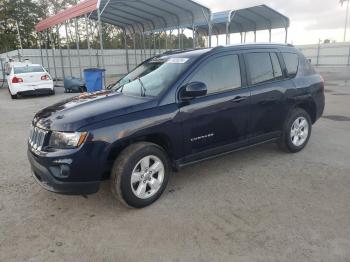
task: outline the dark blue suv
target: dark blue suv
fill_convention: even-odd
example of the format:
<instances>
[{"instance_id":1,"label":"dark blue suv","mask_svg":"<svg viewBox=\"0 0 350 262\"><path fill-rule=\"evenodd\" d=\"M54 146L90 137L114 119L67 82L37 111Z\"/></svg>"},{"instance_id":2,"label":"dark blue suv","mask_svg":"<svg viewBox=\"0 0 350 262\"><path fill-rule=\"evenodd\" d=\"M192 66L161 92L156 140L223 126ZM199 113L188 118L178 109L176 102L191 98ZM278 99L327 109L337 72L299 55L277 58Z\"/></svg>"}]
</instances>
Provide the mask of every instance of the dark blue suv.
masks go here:
<instances>
[{"instance_id":1,"label":"dark blue suv","mask_svg":"<svg viewBox=\"0 0 350 262\"><path fill-rule=\"evenodd\" d=\"M322 115L325 103L323 79L312 67L306 58L294 46L271 44L251 44L167 53L152 58L144 62L106 91L81 95L58 103L37 113L33 120L29 140L28 155L34 178L46 189L55 192L67 194L88 194L97 192L102 179L110 178L112 191L116 198L129 207L144 207L158 199L166 187L171 171L177 170L182 166L254 145L269 142L276 142L287 152L298 152L306 146L310 137L312 126Z\"/></svg>"}]
</instances>

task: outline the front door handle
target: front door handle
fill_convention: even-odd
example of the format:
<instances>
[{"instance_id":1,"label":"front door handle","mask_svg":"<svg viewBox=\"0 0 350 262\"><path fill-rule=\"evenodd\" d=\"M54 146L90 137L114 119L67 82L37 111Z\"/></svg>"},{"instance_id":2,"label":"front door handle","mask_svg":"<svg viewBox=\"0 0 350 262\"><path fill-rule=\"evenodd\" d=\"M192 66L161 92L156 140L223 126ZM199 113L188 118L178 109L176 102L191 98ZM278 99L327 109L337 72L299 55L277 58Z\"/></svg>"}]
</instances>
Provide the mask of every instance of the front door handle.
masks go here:
<instances>
[{"instance_id":1,"label":"front door handle","mask_svg":"<svg viewBox=\"0 0 350 262\"><path fill-rule=\"evenodd\" d=\"M239 103L243 101L247 100L248 97L246 96L238 96L233 99L231 101L235 103Z\"/></svg>"}]
</instances>

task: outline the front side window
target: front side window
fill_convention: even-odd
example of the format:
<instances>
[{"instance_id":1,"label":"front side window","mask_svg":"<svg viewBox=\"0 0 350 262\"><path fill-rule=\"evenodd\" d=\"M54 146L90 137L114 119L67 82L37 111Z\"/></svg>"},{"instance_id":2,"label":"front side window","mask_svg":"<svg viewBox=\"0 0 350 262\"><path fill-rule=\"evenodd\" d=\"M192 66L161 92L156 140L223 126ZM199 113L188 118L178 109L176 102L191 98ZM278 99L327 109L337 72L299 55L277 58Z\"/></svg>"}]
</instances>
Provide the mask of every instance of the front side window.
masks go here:
<instances>
[{"instance_id":1,"label":"front side window","mask_svg":"<svg viewBox=\"0 0 350 262\"><path fill-rule=\"evenodd\" d=\"M211 94L234 89L241 87L241 75L238 56L236 55L227 55L225 56L217 57L210 60L197 71L191 79L190 82L202 82L206 84L208 90L208 94Z\"/></svg>"},{"instance_id":2,"label":"front side window","mask_svg":"<svg viewBox=\"0 0 350 262\"><path fill-rule=\"evenodd\" d=\"M286 66L287 72L289 77L292 77L296 75L298 70L299 60L299 58L297 54L293 53L282 53L284 61Z\"/></svg>"},{"instance_id":3,"label":"front side window","mask_svg":"<svg viewBox=\"0 0 350 262\"><path fill-rule=\"evenodd\" d=\"M269 53L249 53L244 57L246 57L247 67L248 65L250 75L251 83L252 85L266 82L274 80L274 72L271 60L270 55Z\"/></svg>"},{"instance_id":4,"label":"front side window","mask_svg":"<svg viewBox=\"0 0 350 262\"><path fill-rule=\"evenodd\" d=\"M42 66L35 66L27 65L29 66L14 67L14 74L19 74L30 73L34 73L45 72L45 71Z\"/></svg>"},{"instance_id":5,"label":"front side window","mask_svg":"<svg viewBox=\"0 0 350 262\"><path fill-rule=\"evenodd\" d=\"M142 64L136 68L131 72L116 83L112 88L113 89L123 93L128 94L144 96L149 96L154 97L159 95L163 90L167 89L188 66L190 63L190 59L186 58L155 58L149 61Z\"/></svg>"}]
</instances>

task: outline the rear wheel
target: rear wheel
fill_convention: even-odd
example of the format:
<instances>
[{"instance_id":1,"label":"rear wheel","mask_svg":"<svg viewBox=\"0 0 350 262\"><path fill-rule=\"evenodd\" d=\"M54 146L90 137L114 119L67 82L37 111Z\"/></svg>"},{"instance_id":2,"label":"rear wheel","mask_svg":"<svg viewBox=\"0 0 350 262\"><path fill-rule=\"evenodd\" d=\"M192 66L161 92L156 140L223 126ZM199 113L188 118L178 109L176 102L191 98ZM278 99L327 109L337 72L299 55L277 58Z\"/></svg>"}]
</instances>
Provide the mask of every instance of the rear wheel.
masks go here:
<instances>
[{"instance_id":1,"label":"rear wheel","mask_svg":"<svg viewBox=\"0 0 350 262\"><path fill-rule=\"evenodd\" d=\"M11 99L17 99L18 97L18 95L17 94L13 95L10 93Z\"/></svg>"},{"instance_id":2,"label":"rear wheel","mask_svg":"<svg viewBox=\"0 0 350 262\"><path fill-rule=\"evenodd\" d=\"M155 144L146 142L140 142L127 147L118 157L115 162L112 170L111 179L111 189L114 196L123 204L128 207L141 208L151 204L159 198L165 189L169 179L170 167L168 159L166 154L162 148Z\"/></svg>"},{"instance_id":3,"label":"rear wheel","mask_svg":"<svg viewBox=\"0 0 350 262\"><path fill-rule=\"evenodd\" d=\"M309 140L311 134L312 128L312 123L311 119L309 115L305 110L299 108L295 108L289 115L285 123L282 136L279 144L281 148L285 151L295 153L301 151L307 144Z\"/></svg>"}]
</instances>

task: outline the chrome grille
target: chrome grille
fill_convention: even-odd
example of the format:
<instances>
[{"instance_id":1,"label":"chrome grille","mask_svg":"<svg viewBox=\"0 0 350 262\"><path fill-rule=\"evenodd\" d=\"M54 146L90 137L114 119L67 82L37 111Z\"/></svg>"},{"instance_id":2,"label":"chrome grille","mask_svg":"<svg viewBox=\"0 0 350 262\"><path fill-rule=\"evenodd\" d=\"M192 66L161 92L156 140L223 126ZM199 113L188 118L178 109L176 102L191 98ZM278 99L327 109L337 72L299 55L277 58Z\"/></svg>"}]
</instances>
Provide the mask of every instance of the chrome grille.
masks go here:
<instances>
[{"instance_id":1,"label":"chrome grille","mask_svg":"<svg viewBox=\"0 0 350 262\"><path fill-rule=\"evenodd\" d=\"M29 138L29 143L32 148L36 150L41 150L44 144L45 139L46 135L47 137L48 131L45 130L37 127L31 126Z\"/></svg>"}]
</instances>

